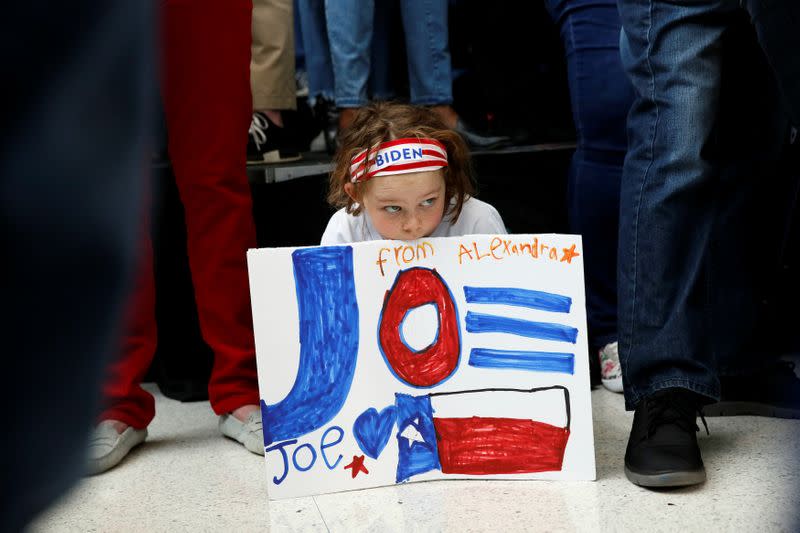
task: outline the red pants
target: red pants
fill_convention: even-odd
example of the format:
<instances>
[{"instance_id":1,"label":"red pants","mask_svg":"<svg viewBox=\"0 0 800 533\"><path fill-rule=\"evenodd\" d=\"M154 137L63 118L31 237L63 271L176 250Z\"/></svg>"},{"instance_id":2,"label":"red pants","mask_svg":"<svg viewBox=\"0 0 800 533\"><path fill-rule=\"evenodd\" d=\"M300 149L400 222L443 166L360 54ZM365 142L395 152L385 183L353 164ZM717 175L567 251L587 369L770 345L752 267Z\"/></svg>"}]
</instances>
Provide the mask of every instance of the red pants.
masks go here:
<instances>
[{"instance_id":1,"label":"red pants","mask_svg":"<svg viewBox=\"0 0 800 533\"><path fill-rule=\"evenodd\" d=\"M186 216L188 252L202 335L214 353L214 363L209 384L210 403L217 414L229 412L241 406L259 402L255 355L245 251L256 246L250 192L246 172L246 151L247 133L251 118L251 97L249 79L251 36L251 0L171 0L162 4L162 95L167 125L170 157ZM155 415L154 398L139 386L152 361L156 345L155 302L151 243L147 238L143 244L143 261L136 283L120 359L112 365L104 389L106 407L99 419L117 419L139 429L146 427Z\"/></svg>"}]
</instances>

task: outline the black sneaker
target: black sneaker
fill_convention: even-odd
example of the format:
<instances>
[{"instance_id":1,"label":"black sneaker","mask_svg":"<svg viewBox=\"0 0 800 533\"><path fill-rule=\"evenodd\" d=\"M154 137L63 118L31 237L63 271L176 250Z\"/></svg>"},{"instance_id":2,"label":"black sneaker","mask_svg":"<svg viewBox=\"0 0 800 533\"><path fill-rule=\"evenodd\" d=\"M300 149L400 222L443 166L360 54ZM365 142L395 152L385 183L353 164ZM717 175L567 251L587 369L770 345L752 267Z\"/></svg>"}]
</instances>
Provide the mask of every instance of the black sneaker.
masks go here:
<instances>
[{"instance_id":1,"label":"black sneaker","mask_svg":"<svg viewBox=\"0 0 800 533\"><path fill-rule=\"evenodd\" d=\"M625 456L625 475L634 484L646 487L675 487L692 485L705 482L706 474L695 434L699 429L696 423L696 417L699 412L699 398L694 392L681 388L669 388L657 392L639 402L635 410L633 423ZM705 427L705 421L701 415L701 419Z\"/></svg>"},{"instance_id":2,"label":"black sneaker","mask_svg":"<svg viewBox=\"0 0 800 533\"><path fill-rule=\"evenodd\" d=\"M272 123L264 113L254 111L249 130L247 152L247 165L257 164L290 162L301 159L300 153L295 148L288 132L284 129Z\"/></svg>"},{"instance_id":3,"label":"black sneaker","mask_svg":"<svg viewBox=\"0 0 800 533\"><path fill-rule=\"evenodd\" d=\"M486 150L492 150L505 147L511 145L511 138L504 136L490 136L477 131L468 125L459 118L454 129L461 135L471 150L475 151Z\"/></svg>"},{"instance_id":4,"label":"black sneaker","mask_svg":"<svg viewBox=\"0 0 800 533\"><path fill-rule=\"evenodd\" d=\"M335 152L337 147L338 121L339 114L334 102L323 97L319 96L316 100L314 107L314 115L320 129L326 152L332 156Z\"/></svg>"},{"instance_id":5,"label":"black sneaker","mask_svg":"<svg viewBox=\"0 0 800 533\"><path fill-rule=\"evenodd\" d=\"M780 361L760 371L740 376L720 376L721 392L720 402L703 407L703 413L707 416L735 416L746 415L793 419L800 419L800 380L795 373L794 362Z\"/></svg>"}]
</instances>

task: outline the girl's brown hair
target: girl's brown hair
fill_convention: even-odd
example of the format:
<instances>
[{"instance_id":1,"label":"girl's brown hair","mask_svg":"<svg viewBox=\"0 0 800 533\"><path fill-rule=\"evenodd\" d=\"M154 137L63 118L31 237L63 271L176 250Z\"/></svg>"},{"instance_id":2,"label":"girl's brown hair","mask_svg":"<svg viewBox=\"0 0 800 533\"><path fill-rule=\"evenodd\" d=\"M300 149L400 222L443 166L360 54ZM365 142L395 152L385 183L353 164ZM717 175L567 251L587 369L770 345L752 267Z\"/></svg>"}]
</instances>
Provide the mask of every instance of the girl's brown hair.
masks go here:
<instances>
[{"instance_id":1,"label":"girl's brown hair","mask_svg":"<svg viewBox=\"0 0 800 533\"><path fill-rule=\"evenodd\" d=\"M458 133L450 129L429 108L390 102L377 102L360 109L354 121L341 138L340 146L334 158L334 167L330 175L328 202L335 208L345 207L348 213L359 214L362 208L345 191L345 185L351 181L349 172L352 158L360 151L373 148L376 144L396 139L412 137L436 139L445 146L448 157L448 166L443 168L445 184L446 215L450 216L451 223L455 222L460 214L465 200L475 193L467 145ZM354 183L357 198L361 196L365 182Z\"/></svg>"}]
</instances>

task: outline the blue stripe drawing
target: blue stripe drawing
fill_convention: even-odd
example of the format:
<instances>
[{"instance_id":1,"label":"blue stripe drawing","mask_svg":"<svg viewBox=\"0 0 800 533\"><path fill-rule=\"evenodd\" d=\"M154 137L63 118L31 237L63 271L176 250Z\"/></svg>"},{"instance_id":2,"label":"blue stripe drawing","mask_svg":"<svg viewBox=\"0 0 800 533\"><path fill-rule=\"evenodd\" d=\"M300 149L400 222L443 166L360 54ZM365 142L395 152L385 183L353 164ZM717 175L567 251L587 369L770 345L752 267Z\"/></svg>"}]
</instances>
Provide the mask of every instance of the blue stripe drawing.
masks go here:
<instances>
[{"instance_id":1,"label":"blue stripe drawing","mask_svg":"<svg viewBox=\"0 0 800 533\"><path fill-rule=\"evenodd\" d=\"M557 323L538 322L473 312L469 311L466 316L466 330L471 333L506 333L531 338L576 343L578 332L577 328Z\"/></svg>"},{"instance_id":2,"label":"blue stripe drawing","mask_svg":"<svg viewBox=\"0 0 800 533\"><path fill-rule=\"evenodd\" d=\"M574 354L570 353L531 351L499 350L483 348L473 348L470 353L468 364L473 367L482 368L509 369L574 374Z\"/></svg>"},{"instance_id":3,"label":"blue stripe drawing","mask_svg":"<svg viewBox=\"0 0 800 533\"><path fill-rule=\"evenodd\" d=\"M295 250L292 254L298 309L300 351L299 366L293 387L285 398L276 404L267 405L261 400L264 439L265 445L298 437L316 430L333 419L340 411L349 393L355 370L359 344L359 315L353 273L353 247L336 246Z\"/></svg>"},{"instance_id":4,"label":"blue stripe drawing","mask_svg":"<svg viewBox=\"0 0 800 533\"><path fill-rule=\"evenodd\" d=\"M486 304L494 304L516 306L538 310L562 313L569 313L572 305L572 299L567 296L535 290L512 288L497 288L464 286L464 292L467 303Z\"/></svg>"}]
</instances>

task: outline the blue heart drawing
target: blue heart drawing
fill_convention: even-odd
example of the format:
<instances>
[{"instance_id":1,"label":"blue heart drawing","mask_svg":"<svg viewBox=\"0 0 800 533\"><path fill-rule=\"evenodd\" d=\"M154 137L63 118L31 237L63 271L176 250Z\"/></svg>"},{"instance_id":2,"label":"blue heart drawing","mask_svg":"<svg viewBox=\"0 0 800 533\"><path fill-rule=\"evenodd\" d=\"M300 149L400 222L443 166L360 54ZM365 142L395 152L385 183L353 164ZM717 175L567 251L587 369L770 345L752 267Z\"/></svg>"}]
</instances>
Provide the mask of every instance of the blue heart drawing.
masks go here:
<instances>
[{"instance_id":1,"label":"blue heart drawing","mask_svg":"<svg viewBox=\"0 0 800 533\"><path fill-rule=\"evenodd\" d=\"M379 413L375 408L369 408L357 417L353 425L353 434L360 448L365 454L374 459L377 459L388 442L395 422L396 415L394 406L388 406Z\"/></svg>"}]
</instances>

